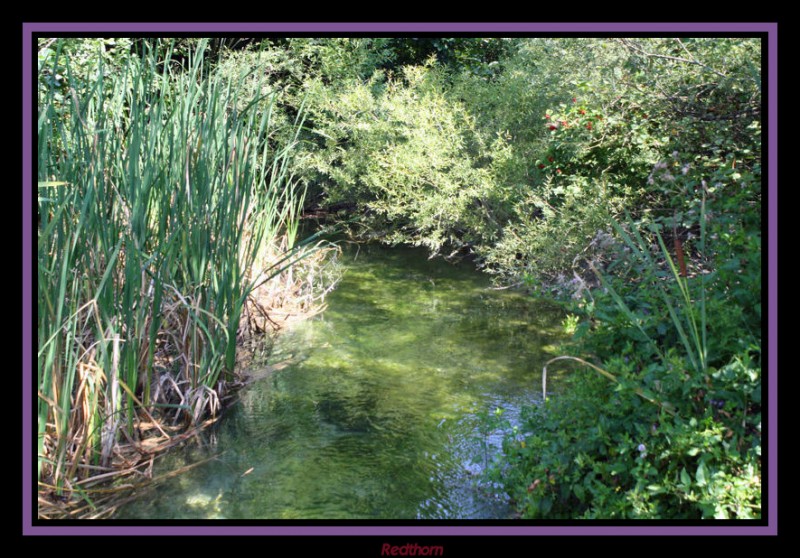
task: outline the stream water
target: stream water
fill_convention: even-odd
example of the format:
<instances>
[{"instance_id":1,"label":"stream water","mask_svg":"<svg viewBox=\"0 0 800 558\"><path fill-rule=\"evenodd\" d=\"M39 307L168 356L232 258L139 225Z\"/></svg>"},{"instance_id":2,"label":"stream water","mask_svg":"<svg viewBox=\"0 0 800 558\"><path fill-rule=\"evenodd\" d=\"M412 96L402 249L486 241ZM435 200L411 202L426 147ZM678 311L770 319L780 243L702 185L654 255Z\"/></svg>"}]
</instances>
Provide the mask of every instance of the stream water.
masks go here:
<instances>
[{"instance_id":1,"label":"stream water","mask_svg":"<svg viewBox=\"0 0 800 558\"><path fill-rule=\"evenodd\" d=\"M205 463L168 480L118 512L117 518L154 519L407 519L505 518L511 513L506 501L480 479L480 472L500 444L501 434L481 427L479 417L502 407L513 424L522 406L536 404L541 397L541 369L545 360L555 356L555 345L561 338L561 310L516 292L491 290L489 280L468 265L454 266L439 259L429 260L422 249L347 246L342 257L347 270L336 290L329 295L327 311L284 332L276 351L278 360L291 356L292 364L252 384L214 430L160 460L155 475L216 455Z\"/></svg>"}]
</instances>

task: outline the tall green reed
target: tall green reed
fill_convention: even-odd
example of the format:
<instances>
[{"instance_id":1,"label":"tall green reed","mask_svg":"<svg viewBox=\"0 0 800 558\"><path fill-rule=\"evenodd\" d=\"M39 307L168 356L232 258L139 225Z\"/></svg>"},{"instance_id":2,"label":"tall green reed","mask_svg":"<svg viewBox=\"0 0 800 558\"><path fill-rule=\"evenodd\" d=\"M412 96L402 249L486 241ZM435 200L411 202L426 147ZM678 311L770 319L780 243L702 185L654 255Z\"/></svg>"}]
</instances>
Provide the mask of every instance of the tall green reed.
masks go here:
<instances>
[{"instance_id":1,"label":"tall green reed","mask_svg":"<svg viewBox=\"0 0 800 558\"><path fill-rule=\"evenodd\" d=\"M613 219L611 223L615 230L644 270L643 278L662 301L683 348L686 356L696 372L702 375L707 373L706 301L705 274L699 273L699 292L696 300L692 297L688 277L683 276L675 264L659 230L659 225L652 224L648 227L657 241L661 256L669 272L665 274L659 274L661 268L638 228L628 214L628 228L630 232ZM665 356L653 338L643 329L639 319L624 301L604 274L593 268L603 286L610 294L621 311L643 334L657 355L664 361ZM701 252L705 250L705 224L706 220L705 197L700 205L700 235L699 244Z\"/></svg>"},{"instance_id":2,"label":"tall green reed","mask_svg":"<svg viewBox=\"0 0 800 558\"><path fill-rule=\"evenodd\" d=\"M700 272L698 279L699 284L697 296L692 296L689 277L684 276L675 264L660 232L659 225L651 224L648 228L656 240L659 249L656 255L629 214L627 216L627 228L612 218L611 225L629 251L631 259L639 270L641 296L650 296L653 291L663 304L682 347L685 355L695 372L701 376L708 375L707 317L706 312L706 275ZM641 317L636 314L625 301L623 297L614 287L611 277L589 262L589 266L622 314L640 333L657 358L668 366L668 354L660 346L657 339L650 335L643 325ZM547 379L547 366L556 361L565 360L577 362L599 373L614 383L620 383L620 379L609 372L581 358L569 356L560 356L548 361L543 368L542 387L542 398L546 401ZM651 393L641 388L634 388L635 393L646 400L659 406L670 414L674 414L674 404L655 400ZM706 205L704 196L700 206L700 231L699 246L701 253L705 253L706 221ZM663 264L658 261L658 255L662 258ZM662 272L664 268L669 269L667 273Z\"/></svg>"},{"instance_id":3,"label":"tall green reed","mask_svg":"<svg viewBox=\"0 0 800 558\"><path fill-rule=\"evenodd\" d=\"M172 57L172 44L144 41L141 54L129 58L125 67L108 76L99 56L95 75L72 76L69 60L57 46L49 68L66 67L68 87L40 86L38 102L38 313L38 429L39 473L60 488L85 474L89 464L110 465L119 436L131 437L141 405L192 423L217 410L220 396L235 364L236 336L243 305L265 270L257 269L268 246L277 245L286 233L294 237L304 194L294 184L287 168L303 118L298 116L291 141L277 146L271 138L274 97L255 98L237 111L240 80L221 80L206 68L202 41L182 68ZM308 252L291 237L278 261L266 262L267 276L280 271Z\"/></svg>"}]
</instances>

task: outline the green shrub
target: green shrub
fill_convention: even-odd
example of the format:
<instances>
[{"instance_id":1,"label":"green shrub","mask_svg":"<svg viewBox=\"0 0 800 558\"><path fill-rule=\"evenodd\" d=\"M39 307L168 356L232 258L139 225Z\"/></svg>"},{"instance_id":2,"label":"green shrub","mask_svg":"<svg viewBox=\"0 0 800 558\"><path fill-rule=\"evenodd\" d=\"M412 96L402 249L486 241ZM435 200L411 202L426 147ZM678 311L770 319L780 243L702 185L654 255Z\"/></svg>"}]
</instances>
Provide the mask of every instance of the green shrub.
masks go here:
<instances>
[{"instance_id":1,"label":"green shrub","mask_svg":"<svg viewBox=\"0 0 800 558\"><path fill-rule=\"evenodd\" d=\"M493 480L503 483L525 518L744 518L761 517L761 360L760 335L753 327L753 318L733 304L726 283L732 278L689 267L686 278L676 265L655 224L652 236L646 236L631 222L627 227L615 225L622 242L616 246L616 264L599 274L603 288L589 289L587 299L572 308L587 318L577 329L581 351L595 356L616 381L574 371L565 390L538 407L530 408L521 426L505 439L504 453L491 473ZM726 250L714 251L716 241L706 248L706 222L710 216L702 199L697 262L713 264ZM760 274L739 272L735 280L754 302L760 295Z\"/></svg>"},{"instance_id":2,"label":"green shrub","mask_svg":"<svg viewBox=\"0 0 800 558\"><path fill-rule=\"evenodd\" d=\"M574 372L564 393L550 399L543 406L529 407L519 434L508 436L504 443L504 457L492 470L492 480L501 482L525 518L654 518L658 519L737 518L760 517L761 490L760 471L760 367L751 361L737 361L712 376L712 387L675 372L687 366L683 359L672 354L667 364L655 364L637 373L622 359L607 363L625 379L615 388L602 377ZM636 396L636 386L643 386L661 399L678 403L674 416ZM750 393L753 399L725 398L733 393Z\"/></svg>"},{"instance_id":3,"label":"green shrub","mask_svg":"<svg viewBox=\"0 0 800 558\"><path fill-rule=\"evenodd\" d=\"M355 82L336 91L319 82L311 84L309 109L316 124L315 132L324 139L324 148L311 156L329 204L348 202L359 208L359 223L388 242L424 245L436 253L445 247L455 250L492 236L496 227L487 213L494 197L491 172L479 165L482 148L476 141L474 121L461 104L452 102L445 94L443 76L431 61L426 67L405 67L401 76L386 79L379 73L363 84Z\"/></svg>"}]
</instances>

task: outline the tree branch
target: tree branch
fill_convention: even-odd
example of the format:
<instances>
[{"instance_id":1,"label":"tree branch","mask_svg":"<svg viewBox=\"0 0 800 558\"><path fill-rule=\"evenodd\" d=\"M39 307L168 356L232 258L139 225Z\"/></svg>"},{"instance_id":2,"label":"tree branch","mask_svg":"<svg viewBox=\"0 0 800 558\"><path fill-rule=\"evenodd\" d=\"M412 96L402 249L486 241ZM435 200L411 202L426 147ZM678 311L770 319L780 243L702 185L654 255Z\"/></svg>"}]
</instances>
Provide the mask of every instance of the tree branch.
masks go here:
<instances>
[{"instance_id":1,"label":"tree branch","mask_svg":"<svg viewBox=\"0 0 800 558\"><path fill-rule=\"evenodd\" d=\"M647 52L643 49L625 39L620 39L621 44L627 48L645 57L656 58L697 65L714 74L725 79L728 76L694 59L690 59L666 55L651 53ZM686 51L686 47L681 43L680 44Z\"/></svg>"}]
</instances>

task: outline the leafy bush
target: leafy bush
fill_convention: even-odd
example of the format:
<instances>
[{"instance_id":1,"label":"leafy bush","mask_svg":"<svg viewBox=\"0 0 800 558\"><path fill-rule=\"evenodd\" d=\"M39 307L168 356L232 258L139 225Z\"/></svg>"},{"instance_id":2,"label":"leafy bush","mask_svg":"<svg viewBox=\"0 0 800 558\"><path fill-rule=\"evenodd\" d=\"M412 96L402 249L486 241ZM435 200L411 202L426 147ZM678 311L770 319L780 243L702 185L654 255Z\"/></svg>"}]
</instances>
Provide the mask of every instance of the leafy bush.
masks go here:
<instances>
[{"instance_id":1,"label":"leafy bush","mask_svg":"<svg viewBox=\"0 0 800 558\"><path fill-rule=\"evenodd\" d=\"M495 227L486 211L494 199L492 175L478 164L484 148L476 142L474 121L461 104L452 102L444 93L443 74L434 68L432 60L426 67L404 67L401 77L387 78L378 72L366 83L353 83L336 91L319 82L310 84L309 110L316 125L315 133L325 138L324 148L311 156L330 205L348 201L360 208L358 222L388 242L424 245L436 253L445 246L455 250L491 236Z\"/></svg>"},{"instance_id":2,"label":"leafy bush","mask_svg":"<svg viewBox=\"0 0 800 558\"><path fill-rule=\"evenodd\" d=\"M680 372L687 362L671 354L667 364L656 363L637 373L622 358L608 363L623 378L614 390L604 378L574 373L564 393L548 400L546 404L528 408L520 434L508 436L504 443L505 457L494 467L491 478L504 484L524 518L687 518L751 518L760 516L761 491L760 470L760 366L753 361L736 361L711 375L711 385ZM635 395L639 385L656 397L676 403L675 416Z\"/></svg>"},{"instance_id":3,"label":"leafy bush","mask_svg":"<svg viewBox=\"0 0 800 558\"><path fill-rule=\"evenodd\" d=\"M132 392L140 387L144 405L150 404L159 324L180 321L194 333L181 344L195 403L178 405L198 420L222 371L231 369L244 300L256 281L247 269L267 260L260 240L286 232L286 246L293 244L299 211L312 204L326 208L363 237L427 246L433 253L471 254L502 283L523 285L564 301L582 354L610 373L607 378L574 372L567 390L529 413L521 429L509 437L494 473L529 517L751 517L760 515L761 226L760 43L758 39L684 38L587 39L363 38L298 38L212 42L210 56L201 56L208 41L195 38L164 43L141 39L41 39L39 44L40 310L40 381L44 393L63 380L61 407L40 401L40 451L76 469L81 451L109 456L110 446L99 447L98 428L124 412L130 425L135 409ZM65 436L50 442L49 423L67 433L72 386L83 359L116 373L132 390L124 395L100 384L87 412L85 445L68 456ZM82 250L76 238L92 230L98 250ZM75 269L93 269L95 280L72 282Z\"/></svg>"},{"instance_id":4,"label":"leafy bush","mask_svg":"<svg viewBox=\"0 0 800 558\"><path fill-rule=\"evenodd\" d=\"M587 279L588 267L578 265L590 258L591 253L601 251L605 246L603 231L608 228L608 222L630 208L639 207L645 195L645 188L632 188L628 184L643 184L648 171L657 157L658 140L653 138L647 125L627 117L624 112L614 112L594 107L574 96L571 102L559 104L557 108L543 112L542 119L548 135L540 154L533 162L533 183L517 193L512 215L503 230L502 238L482 251L489 269L506 280L520 280L529 286L551 291L562 290L565 282L571 282L576 289L582 290Z\"/></svg>"},{"instance_id":5,"label":"leafy bush","mask_svg":"<svg viewBox=\"0 0 800 558\"><path fill-rule=\"evenodd\" d=\"M530 408L522 426L505 439L504 454L492 472L493 480L503 483L525 517L640 518L760 518L761 494L761 361L760 334L752 329L753 318L731 303L727 275L704 272L708 270L677 267L655 224L652 237L643 235L636 226L615 226L623 242L616 247L615 275L598 272L603 288L589 290L589 300L572 308L588 319L576 328L584 353L597 355L616 382L574 373L564 392L540 406ZM707 213L704 198L698 216L700 231L698 265L714 265L728 251L705 251ZM760 274L737 272L735 283L750 293L751 301L760 294ZM651 239L659 249L651 249Z\"/></svg>"}]
</instances>

